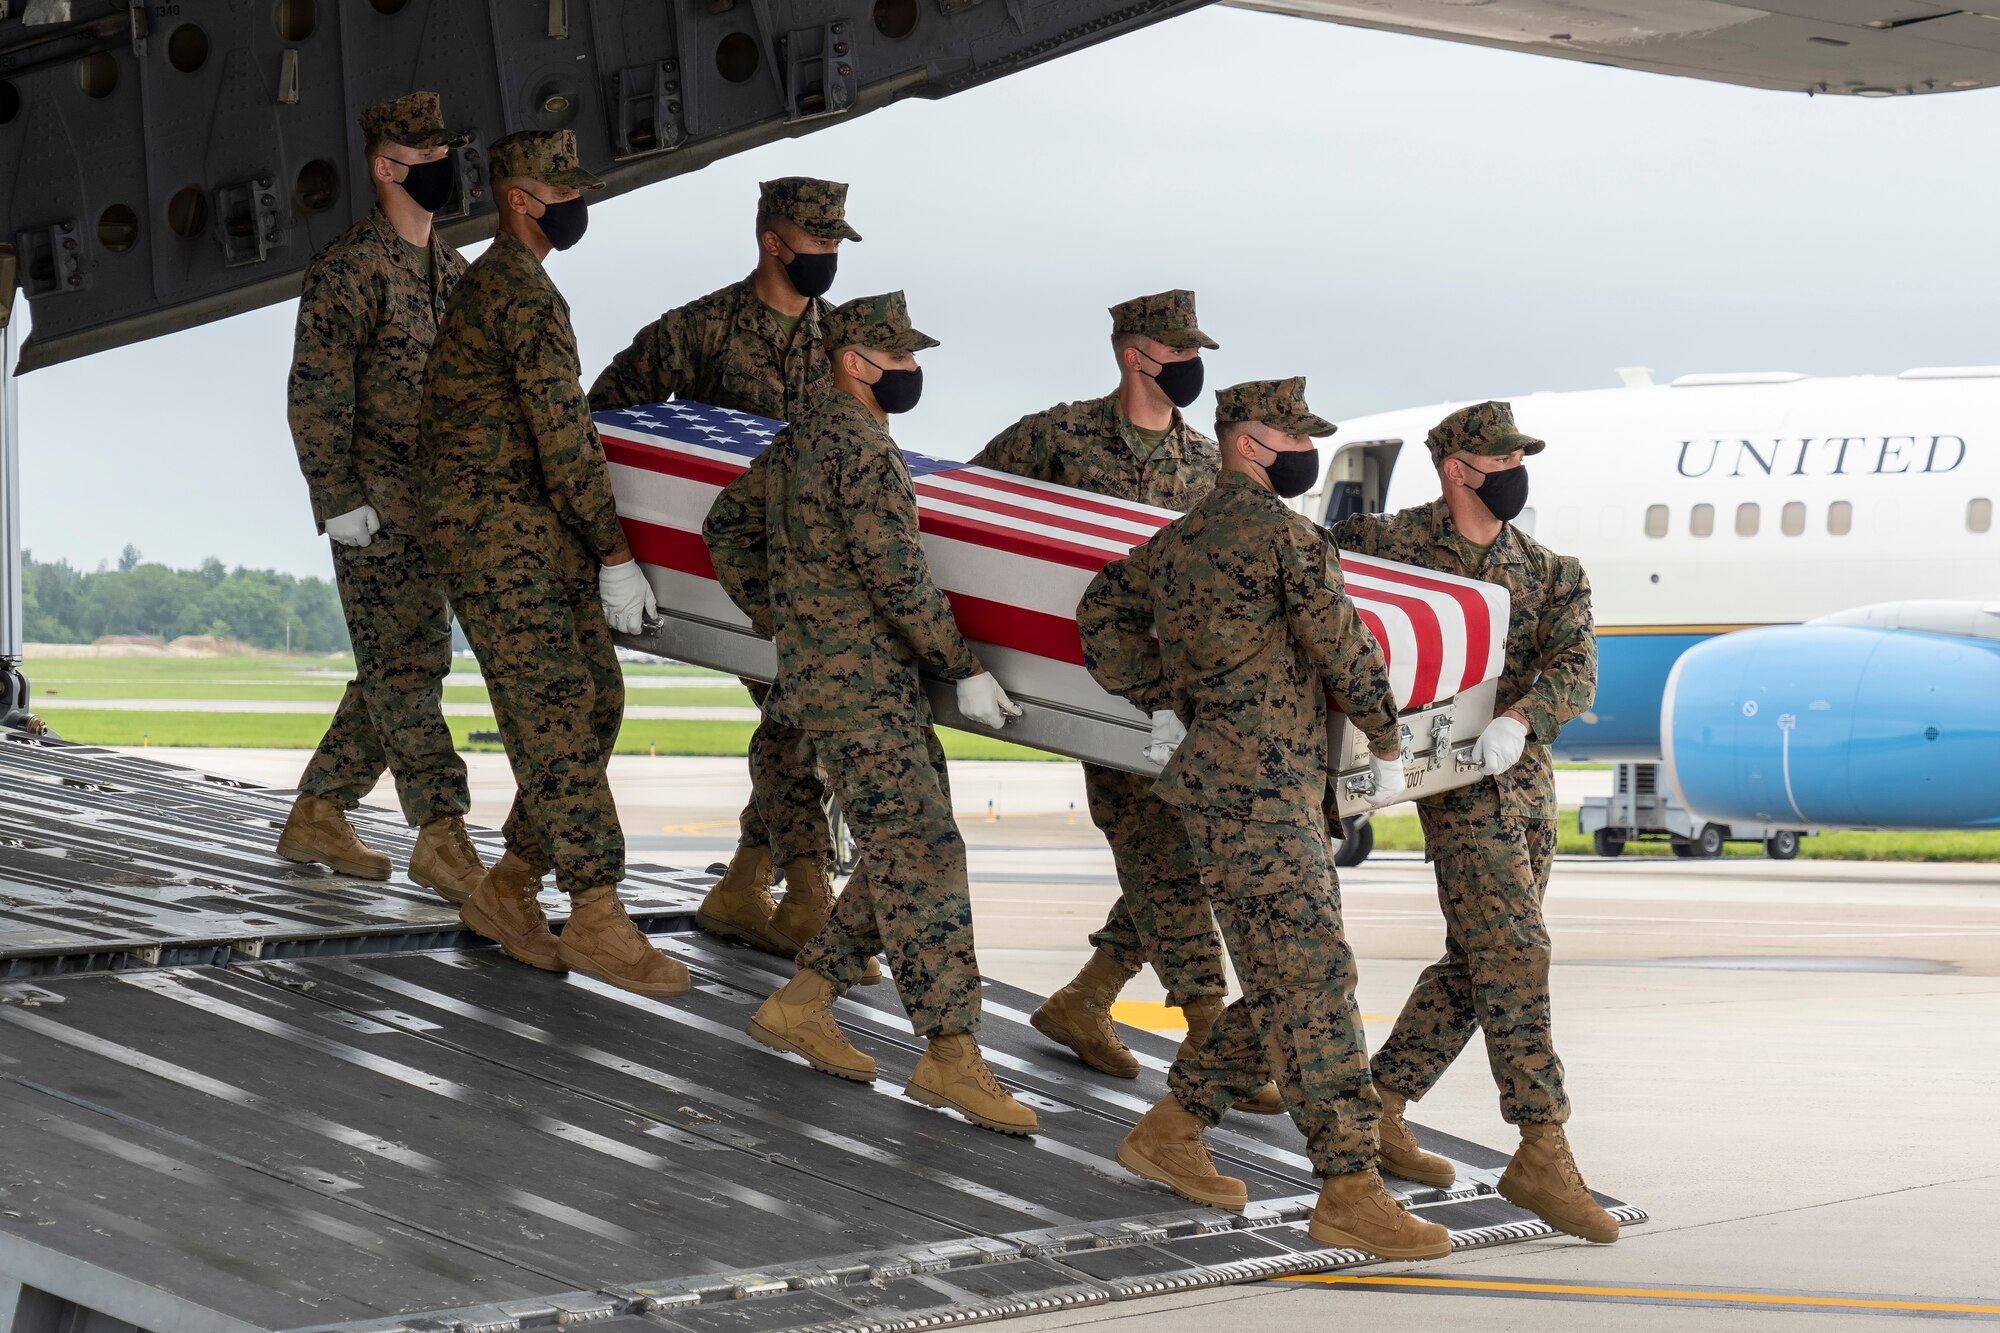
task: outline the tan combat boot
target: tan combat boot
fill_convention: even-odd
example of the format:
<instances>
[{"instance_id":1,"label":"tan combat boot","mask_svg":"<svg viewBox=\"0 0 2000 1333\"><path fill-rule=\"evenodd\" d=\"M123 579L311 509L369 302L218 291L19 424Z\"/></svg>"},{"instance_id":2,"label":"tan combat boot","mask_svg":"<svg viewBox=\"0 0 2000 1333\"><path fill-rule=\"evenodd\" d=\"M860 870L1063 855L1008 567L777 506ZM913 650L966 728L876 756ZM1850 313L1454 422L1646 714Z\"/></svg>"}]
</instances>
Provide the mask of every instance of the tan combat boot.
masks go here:
<instances>
[{"instance_id":1,"label":"tan combat boot","mask_svg":"<svg viewBox=\"0 0 2000 1333\"><path fill-rule=\"evenodd\" d=\"M393 867L389 857L365 846L339 806L321 798L301 793L293 805L276 846L278 855L299 864L321 863L341 874L376 881L388 880Z\"/></svg>"},{"instance_id":2,"label":"tan combat boot","mask_svg":"<svg viewBox=\"0 0 2000 1333\"><path fill-rule=\"evenodd\" d=\"M567 967L635 993L656 997L685 995L691 988L691 977L685 965L662 954L627 916L615 886L599 886L573 894L571 914L559 941L558 956Z\"/></svg>"},{"instance_id":3,"label":"tan combat boot","mask_svg":"<svg viewBox=\"0 0 2000 1333\"><path fill-rule=\"evenodd\" d=\"M460 817L448 816L429 821L422 826L409 860L409 877L415 884L432 890L450 904L462 907L479 885L486 869Z\"/></svg>"},{"instance_id":4,"label":"tan combat boot","mask_svg":"<svg viewBox=\"0 0 2000 1333\"><path fill-rule=\"evenodd\" d=\"M1087 1066L1114 1077L1130 1079L1138 1077L1139 1062L1118 1036L1108 1013L1121 988L1135 976L1103 950L1097 950L1074 979L1051 995L1030 1017L1036 1031L1073 1051Z\"/></svg>"},{"instance_id":5,"label":"tan combat boot","mask_svg":"<svg viewBox=\"0 0 2000 1333\"><path fill-rule=\"evenodd\" d=\"M1619 1222L1595 1202L1582 1178L1561 1124L1520 1124L1522 1141L1496 1188L1504 1199L1534 1214L1558 1230L1595 1243L1608 1244L1619 1239Z\"/></svg>"},{"instance_id":6,"label":"tan combat boot","mask_svg":"<svg viewBox=\"0 0 2000 1333\"><path fill-rule=\"evenodd\" d=\"M1190 1058L1202 1045L1227 1006L1222 996L1199 996L1180 1007L1189 1030L1176 1053L1176 1060ZM1281 1093L1275 1082L1267 1080L1251 1097L1234 1103L1231 1108L1248 1114L1267 1115L1285 1114L1286 1109Z\"/></svg>"},{"instance_id":7,"label":"tan combat boot","mask_svg":"<svg viewBox=\"0 0 2000 1333\"><path fill-rule=\"evenodd\" d=\"M1135 1174L1168 1187L1177 1194L1199 1204L1239 1212L1247 1206L1247 1191L1244 1181L1219 1174L1202 1138L1203 1124L1170 1093L1144 1115L1115 1150L1118 1163Z\"/></svg>"},{"instance_id":8,"label":"tan combat boot","mask_svg":"<svg viewBox=\"0 0 2000 1333\"><path fill-rule=\"evenodd\" d=\"M748 1022L747 1031L753 1038L772 1049L797 1054L820 1072L859 1082L871 1082L877 1075L876 1061L856 1048L836 1024L831 1007L836 996L832 981L813 971L801 968L786 985L766 999Z\"/></svg>"},{"instance_id":9,"label":"tan combat boot","mask_svg":"<svg viewBox=\"0 0 2000 1333\"><path fill-rule=\"evenodd\" d=\"M485 874L460 909L461 921L473 932L500 945L508 957L537 968L559 973L567 970L559 957L559 946L537 899L542 877L510 850Z\"/></svg>"},{"instance_id":10,"label":"tan combat boot","mask_svg":"<svg viewBox=\"0 0 2000 1333\"><path fill-rule=\"evenodd\" d=\"M1036 1114L1002 1087L984 1061L974 1037L969 1034L933 1035L903 1094L918 1102L938 1109L956 1109L974 1124L1001 1133L1024 1135L1036 1133L1040 1126Z\"/></svg>"},{"instance_id":11,"label":"tan combat boot","mask_svg":"<svg viewBox=\"0 0 2000 1333\"><path fill-rule=\"evenodd\" d=\"M1438 1188L1449 1188L1455 1179L1455 1167L1446 1158L1421 1150L1404 1116L1408 1099L1401 1093L1377 1082L1376 1087L1381 1104L1379 1126L1378 1164L1382 1173Z\"/></svg>"},{"instance_id":12,"label":"tan combat boot","mask_svg":"<svg viewBox=\"0 0 2000 1333\"><path fill-rule=\"evenodd\" d=\"M724 875L708 890L696 914L698 929L719 937L738 940L775 955L790 958L797 950L788 950L770 931L775 902L770 891L772 860L768 845L738 846Z\"/></svg>"},{"instance_id":13,"label":"tan combat boot","mask_svg":"<svg viewBox=\"0 0 2000 1333\"><path fill-rule=\"evenodd\" d=\"M833 909L834 895L824 862L818 855L793 858L782 866L787 891L770 920L770 933L786 957L792 958L825 927Z\"/></svg>"},{"instance_id":14,"label":"tan combat boot","mask_svg":"<svg viewBox=\"0 0 2000 1333\"><path fill-rule=\"evenodd\" d=\"M1385 1188L1376 1169L1371 1169L1327 1177L1307 1228L1312 1241L1330 1248L1355 1248L1382 1259L1407 1260L1437 1258L1451 1252L1451 1240L1447 1227L1417 1219Z\"/></svg>"}]
</instances>

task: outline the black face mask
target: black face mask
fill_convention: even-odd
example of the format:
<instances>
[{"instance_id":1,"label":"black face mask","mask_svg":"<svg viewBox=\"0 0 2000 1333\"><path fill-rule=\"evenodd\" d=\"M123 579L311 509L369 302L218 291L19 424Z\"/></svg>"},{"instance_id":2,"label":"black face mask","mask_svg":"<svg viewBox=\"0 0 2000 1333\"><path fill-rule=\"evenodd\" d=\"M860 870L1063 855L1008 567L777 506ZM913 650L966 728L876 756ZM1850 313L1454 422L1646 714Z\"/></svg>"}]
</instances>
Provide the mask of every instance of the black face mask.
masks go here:
<instances>
[{"instance_id":1,"label":"black face mask","mask_svg":"<svg viewBox=\"0 0 2000 1333\"><path fill-rule=\"evenodd\" d=\"M1272 462L1264 466L1274 492L1280 497L1291 498L1301 495L1310 490L1318 478L1320 462L1316 448L1299 451L1282 451L1270 449L1275 456Z\"/></svg>"},{"instance_id":2,"label":"black face mask","mask_svg":"<svg viewBox=\"0 0 2000 1333\"><path fill-rule=\"evenodd\" d=\"M1512 468L1483 474L1484 480L1474 492L1493 517L1504 522L1510 521L1520 514L1525 506L1528 494L1528 477L1525 465L1517 465Z\"/></svg>"},{"instance_id":3,"label":"black face mask","mask_svg":"<svg viewBox=\"0 0 2000 1333\"><path fill-rule=\"evenodd\" d=\"M798 294L809 299L824 295L833 286L838 262L838 253L814 254L794 252L793 257L782 264L788 279Z\"/></svg>"},{"instance_id":4,"label":"black face mask","mask_svg":"<svg viewBox=\"0 0 2000 1333\"><path fill-rule=\"evenodd\" d=\"M923 386L923 373L921 367L909 370L878 367L879 377L871 386L877 405L887 414L898 414L907 412L916 406L921 397Z\"/></svg>"},{"instance_id":5,"label":"black face mask","mask_svg":"<svg viewBox=\"0 0 2000 1333\"><path fill-rule=\"evenodd\" d=\"M406 174L398 184L418 207L428 213L435 213L451 201L456 181L456 167L448 156L434 161L416 164L406 164Z\"/></svg>"},{"instance_id":6,"label":"black face mask","mask_svg":"<svg viewBox=\"0 0 2000 1333\"><path fill-rule=\"evenodd\" d=\"M542 215L535 220L554 250L567 250L576 244L586 232L588 224L587 202L581 194L572 199L558 203L545 203Z\"/></svg>"},{"instance_id":7,"label":"black face mask","mask_svg":"<svg viewBox=\"0 0 2000 1333\"><path fill-rule=\"evenodd\" d=\"M1170 402L1181 409L1189 406L1200 394L1204 380L1204 366L1198 355L1185 361L1159 362L1160 369L1151 376Z\"/></svg>"}]
</instances>

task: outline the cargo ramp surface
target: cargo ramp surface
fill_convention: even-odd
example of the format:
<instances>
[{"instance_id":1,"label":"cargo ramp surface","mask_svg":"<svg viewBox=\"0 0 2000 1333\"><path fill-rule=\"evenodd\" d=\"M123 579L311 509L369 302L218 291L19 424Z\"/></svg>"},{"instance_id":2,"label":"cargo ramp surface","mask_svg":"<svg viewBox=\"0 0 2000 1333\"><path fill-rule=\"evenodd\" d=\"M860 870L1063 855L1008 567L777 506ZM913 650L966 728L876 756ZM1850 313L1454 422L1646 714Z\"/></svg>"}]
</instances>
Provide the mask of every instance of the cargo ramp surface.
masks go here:
<instances>
[{"instance_id":1,"label":"cargo ramp surface","mask_svg":"<svg viewBox=\"0 0 2000 1333\"><path fill-rule=\"evenodd\" d=\"M291 794L241 786L147 759L0 732L0 1333L337 1329L501 1333L591 1321L622 1333L932 1327L1357 1264L1358 1254L1318 1249L1303 1231L1315 1186L1289 1121L1233 1115L1211 1138L1224 1169L1248 1180L1252 1207L1240 1217L1187 1205L1115 1166L1115 1144L1162 1091L1171 1042L1128 1032L1146 1068L1135 1083L1102 1078L1052 1051L1025 1023L1035 997L989 982L982 1041L998 1074L1040 1113L1045 1132L1030 1140L992 1135L899 1095L919 1052L890 987L859 988L841 1011L850 1033L883 1067L872 1087L834 1081L753 1044L742 1030L752 1007L790 970L776 960L693 934L691 916L706 878L637 866L627 884L637 917L695 973L693 994L668 1003L514 965L461 932L454 912L402 879L371 885L280 861L270 850ZM1502 1154L1420 1129L1425 1144L1460 1164L1453 1192L1397 1185L1463 1247L1504 1244L1549 1233L1492 1193ZM363 835L405 863L410 838L393 815L359 812Z\"/></svg>"}]
</instances>

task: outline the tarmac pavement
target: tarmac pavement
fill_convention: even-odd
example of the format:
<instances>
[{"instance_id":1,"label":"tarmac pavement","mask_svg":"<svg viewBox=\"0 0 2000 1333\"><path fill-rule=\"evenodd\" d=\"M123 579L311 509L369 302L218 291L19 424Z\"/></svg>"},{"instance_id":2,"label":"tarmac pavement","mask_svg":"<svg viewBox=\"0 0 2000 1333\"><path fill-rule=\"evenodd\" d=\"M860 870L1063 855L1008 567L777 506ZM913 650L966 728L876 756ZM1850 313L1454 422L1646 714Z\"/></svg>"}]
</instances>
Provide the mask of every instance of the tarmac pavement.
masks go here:
<instances>
[{"instance_id":1,"label":"tarmac pavement","mask_svg":"<svg viewBox=\"0 0 2000 1333\"><path fill-rule=\"evenodd\" d=\"M1575 1108L1569 1131L1586 1178L1653 1214L1611 1248L1558 1240L1336 1276L1339 1282L1278 1282L1131 1302L1016 1321L1022 1331L1108 1325L1207 1332L1219 1323L1271 1333L1373 1323L1425 1330L1880 1328L1884 1319L2000 1319L2000 867L1989 865L1559 858L1548 900L1557 1035ZM1080 773L1073 764L954 763L953 789L970 852L982 966L988 974L1043 994L1073 974L1117 889L1109 853L1084 814ZM1371 1042L1380 1043L1416 974L1438 955L1443 937L1430 873L1417 854L1383 853L1341 876L1347 929L1360 963L1360 998ZM611 775L636 858L698 866L727 857L746 784L741 759L614 759ZM1498 1146L1508 1143L1482 1053L1469 1050L1412 1114L1420 1122ZM282 787L296 780L302 752L152 751L159 757ZM477 822L497 825L512 787L500 755L470 755ZM1166 1031L1177 1023L1150 974L1129 988L1120 1018ZM1609 774L1563 774L1567 803ZM371 799L394 806L386 784Z\"/></svg>"}]
</instances>

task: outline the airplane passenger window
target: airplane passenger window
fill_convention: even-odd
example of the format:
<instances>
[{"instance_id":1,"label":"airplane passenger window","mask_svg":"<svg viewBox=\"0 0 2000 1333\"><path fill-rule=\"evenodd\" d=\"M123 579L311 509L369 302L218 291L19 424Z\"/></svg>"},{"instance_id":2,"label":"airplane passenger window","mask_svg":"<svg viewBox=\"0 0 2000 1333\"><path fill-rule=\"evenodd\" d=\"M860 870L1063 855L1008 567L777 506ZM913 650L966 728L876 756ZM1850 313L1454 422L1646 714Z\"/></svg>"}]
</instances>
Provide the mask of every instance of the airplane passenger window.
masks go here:
<instances>
[{"instance_id":1,"label":"airplane passenger window","mask_svg":"<svg viewBox=\"0 0 2000 1333\"><path fill-rule=\"evenodd\" d=\"M1697 537L1706 537L1712 534L1714 527L1714 508L1712 504L1702 503L1693 506L1690 511L1690 534Z\"/></svg>"},{"instance_id":2,"label":"airplane passenger window","mask_svg":"<svg viewBox=\"0 0 2000 1333\"><path fill-rule=\"evenodd\" d=\"M1760 508L1757 503L1745 503L1739 505L1736 512L1735 530L1738 536L1755 536L1759 530Z\"/></svg>"},{"instance_id":3,"label":"airplane passenger window","mask_svg":"<svg viewBox=\"0 0 2000 1333\"><path fill-rule=\"evenodd\" d=\"M1803 534L1806 517L1806 505L1802 502L1793 501L1784 504L1781 515L1781 529L1785 536L1797 536Z\"/></svg>"},{"instance_id":4,"label":"airplane passenger window","mask_svg":"<svg viewBox=\"0 0 2000 1333\"><path fill-rule=\"evenodd\" d=\"M1668 506L1655 504L1648 507L1645 516L1645 534L1650 538L1665 538L1668 529L1669 515Z\"/></svg>"},{"instance_id":5,"label":"airplane passenger window","mask_svg":"<svg viewBox=\"0 0 2000 1333\"><path fill-rule=\"evenodd\" d=\"M1968 502L1966 520L1968 530L1975 533L1984 533L1990 530L1992 522L1992 502L1989 498L1973 498Z\"/></svg>"},{"instance_id":6,"label":"airplane passenger window","mask_svg":"<svg viewBox=\"0 0 2000 1333\"><path fill-rule=\"evenodd\" d=\"M1846 535L1851 531L1852 521L1852 503L1843 500L1833 502L1828 506L1827 521L1827 531L1833 535Z\"/></svg>"}]
</instances>

